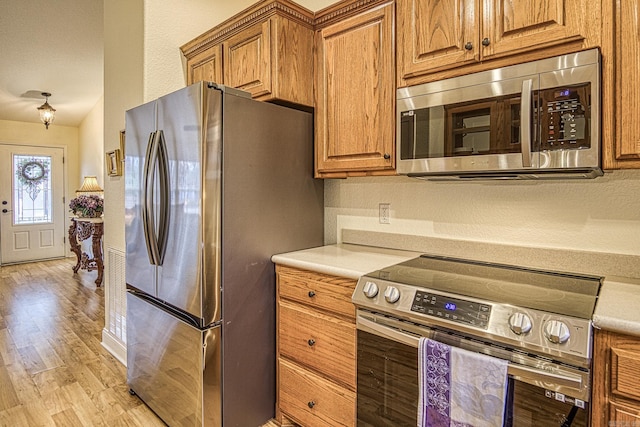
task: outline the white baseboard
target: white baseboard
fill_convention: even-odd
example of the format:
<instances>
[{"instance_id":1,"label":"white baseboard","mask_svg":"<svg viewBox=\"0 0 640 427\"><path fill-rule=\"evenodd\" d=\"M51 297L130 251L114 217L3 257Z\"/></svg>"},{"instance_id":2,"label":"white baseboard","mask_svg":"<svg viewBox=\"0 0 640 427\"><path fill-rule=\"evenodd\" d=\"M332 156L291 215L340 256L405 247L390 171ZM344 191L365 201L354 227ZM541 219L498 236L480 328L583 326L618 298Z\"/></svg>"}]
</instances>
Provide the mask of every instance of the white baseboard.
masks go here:
<instances>
[{"instance_id":1,"label":"white baseboard","mask_svg":"<svg viewBox=\"0 0 640 427\"><path fill-rule=\"evenodd\" d=\"M102 334L102 346L108 351L119 361L125 366L127 365L126 348L121 342L111 335L107 329L103 329Z\"/></svg>"}]
</instances>

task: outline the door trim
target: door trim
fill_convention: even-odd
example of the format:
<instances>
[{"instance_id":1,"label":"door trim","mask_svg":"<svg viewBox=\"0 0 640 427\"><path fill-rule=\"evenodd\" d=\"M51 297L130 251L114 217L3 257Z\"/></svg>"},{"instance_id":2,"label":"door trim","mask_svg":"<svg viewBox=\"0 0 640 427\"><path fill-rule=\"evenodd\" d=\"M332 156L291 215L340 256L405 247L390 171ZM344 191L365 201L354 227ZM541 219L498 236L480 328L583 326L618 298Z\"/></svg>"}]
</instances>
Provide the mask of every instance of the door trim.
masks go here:
<instances>
[{"instance_id":1,"label":"door trim","mask_svg":"<svg viewBox=\"0 0 640 427\"><path fill-rule=\"evenodd\" d=\"M49 145L34 144L28 143L24 144L12 142L4 142L0 140L0 147L23 147L40 148L63 149L63 163L62 176L63 184L62 182L64 202L67 207L70 200L68 187L70 182L68 176L68 146L66 145L55 144ZM69 229L70 223L69 215L63 215L63 235L65 239L65 245L64 256L69 257L73 255L71 252L66 231ZM0 265L2 265L1 256L0 257Z\"/></svg>"}]
</instances>

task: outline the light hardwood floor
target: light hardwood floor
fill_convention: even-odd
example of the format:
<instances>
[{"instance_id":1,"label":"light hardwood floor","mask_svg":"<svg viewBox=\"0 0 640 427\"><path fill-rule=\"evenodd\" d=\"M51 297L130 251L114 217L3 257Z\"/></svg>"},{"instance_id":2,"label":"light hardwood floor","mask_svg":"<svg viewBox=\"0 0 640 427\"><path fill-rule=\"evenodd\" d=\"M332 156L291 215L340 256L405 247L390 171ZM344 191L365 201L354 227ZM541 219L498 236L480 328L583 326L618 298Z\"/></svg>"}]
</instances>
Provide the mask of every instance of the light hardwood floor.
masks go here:
<instances>
[{"instance_id":1,"label":"light hardwood floor","mask_svg":"<svg viewBox=\"0 0 640 427\"><path fill-rule=\"evenodd\" d=\"M126 369L100 345L104 321L104 289L94 286L95 272L80 272L75 276L72 271L73 260L61 260L0 267L0 426L20 427L49 426L165 426L137 397L129 395L126 383Z\"/></svg>"}]
</instances>

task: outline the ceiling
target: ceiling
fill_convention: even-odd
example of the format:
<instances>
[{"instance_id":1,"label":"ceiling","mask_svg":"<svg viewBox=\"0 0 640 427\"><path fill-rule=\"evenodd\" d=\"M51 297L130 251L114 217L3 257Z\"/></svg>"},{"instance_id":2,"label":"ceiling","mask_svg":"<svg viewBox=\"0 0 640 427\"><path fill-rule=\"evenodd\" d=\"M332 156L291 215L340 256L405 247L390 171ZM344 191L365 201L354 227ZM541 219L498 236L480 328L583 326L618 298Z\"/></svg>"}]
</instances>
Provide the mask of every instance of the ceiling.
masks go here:
<instances>
[{"instance_id":1,"label":"ceiling","mask_svg":"<svg viewBox=\"0 0 640 427\"><path fill-rule=\"evenodd\" d=\"M54 125L78 126L100 99L103 93L103 0L0 0L0 120L9 120L40 123L37 108L45 102L40 92L50 92L49 104L57 110Z\"/></svg>"}]
</instances>

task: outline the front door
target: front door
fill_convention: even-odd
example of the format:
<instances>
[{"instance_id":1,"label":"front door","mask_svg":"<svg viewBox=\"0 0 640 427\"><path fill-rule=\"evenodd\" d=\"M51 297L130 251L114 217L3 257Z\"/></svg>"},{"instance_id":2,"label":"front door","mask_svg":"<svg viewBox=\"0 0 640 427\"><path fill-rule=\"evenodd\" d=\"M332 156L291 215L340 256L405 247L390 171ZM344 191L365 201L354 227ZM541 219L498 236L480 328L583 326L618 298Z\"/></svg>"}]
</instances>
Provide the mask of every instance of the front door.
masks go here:
<instances>
[{"instance_id":1,"label":"front door","mask_svg":"<svg viewBox=\"0 0 640 427\"><path fill-rule=\"evenodd\" d=\"M11 145L0 144L0 264L16 263L61 257L65 256L65 237L64 233L65 205L63 185L63 149L43 147Z\"/></svg>"}]
</instances>

